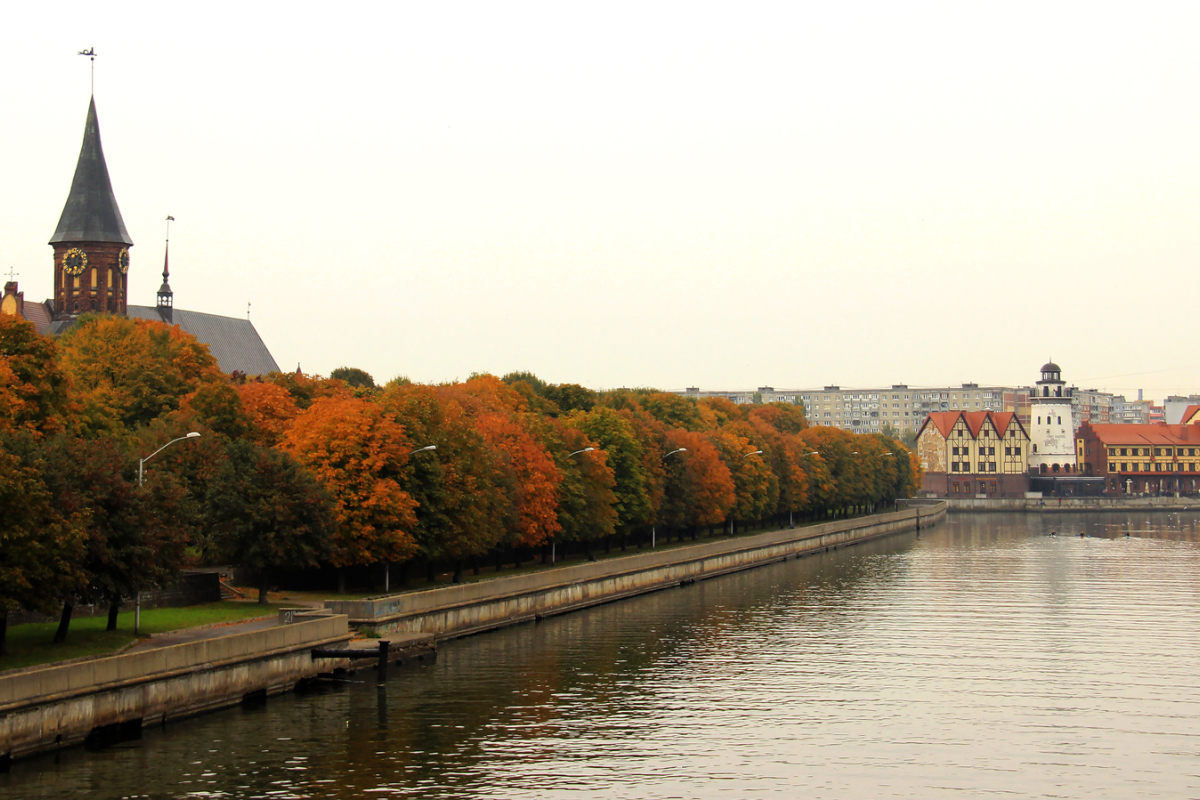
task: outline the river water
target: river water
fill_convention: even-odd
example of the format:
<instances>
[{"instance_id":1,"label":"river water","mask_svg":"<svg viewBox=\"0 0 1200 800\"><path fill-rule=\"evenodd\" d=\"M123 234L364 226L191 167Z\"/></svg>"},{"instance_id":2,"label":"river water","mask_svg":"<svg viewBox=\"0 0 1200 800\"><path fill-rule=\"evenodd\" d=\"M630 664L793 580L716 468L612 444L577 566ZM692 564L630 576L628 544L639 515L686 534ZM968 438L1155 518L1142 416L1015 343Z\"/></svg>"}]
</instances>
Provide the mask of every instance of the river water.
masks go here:
<instances>
[{"instance_id":1,"label":"river water","mask_svg":"<svg viewBox=\"0 0 1200 800\"><path fill-rule=\"evenodd\" d=\"M261 707L224 711L148 731L142 740L95 753L79 749L17 763L0 781L0 797L307 798L553 798L936 797L1179 798L1200 796L1200 513L1104 515L954 515L936 528L742 573L442 645L437 664L398 670L380 687L369 672L308 695L273 698Z\"/></svg>"}]
</instances>

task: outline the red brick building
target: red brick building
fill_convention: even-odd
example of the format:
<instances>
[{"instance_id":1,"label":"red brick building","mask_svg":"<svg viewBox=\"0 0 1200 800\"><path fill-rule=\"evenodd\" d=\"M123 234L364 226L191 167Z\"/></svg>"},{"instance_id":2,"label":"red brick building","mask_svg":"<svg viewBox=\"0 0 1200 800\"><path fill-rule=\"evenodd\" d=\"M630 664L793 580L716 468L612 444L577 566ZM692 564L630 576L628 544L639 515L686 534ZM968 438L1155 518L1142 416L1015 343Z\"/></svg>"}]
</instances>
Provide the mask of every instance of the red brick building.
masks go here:
<instances>
[{"instance_id":1,"label":"red brick building","mask_svg":"<svg viewBox=\"0 0 1200 800\"><path fill-rule=\"evenodd\" d=\"M1105 493L1109 495L1134 494L1158 495L1200 491L1200 424L1096 424L1084 423L1077 432L1077 454L1081 475L1106 478ZM1200 415L1194 413L1184 418L1200 420Z\"/></svg>"}]
</instances>

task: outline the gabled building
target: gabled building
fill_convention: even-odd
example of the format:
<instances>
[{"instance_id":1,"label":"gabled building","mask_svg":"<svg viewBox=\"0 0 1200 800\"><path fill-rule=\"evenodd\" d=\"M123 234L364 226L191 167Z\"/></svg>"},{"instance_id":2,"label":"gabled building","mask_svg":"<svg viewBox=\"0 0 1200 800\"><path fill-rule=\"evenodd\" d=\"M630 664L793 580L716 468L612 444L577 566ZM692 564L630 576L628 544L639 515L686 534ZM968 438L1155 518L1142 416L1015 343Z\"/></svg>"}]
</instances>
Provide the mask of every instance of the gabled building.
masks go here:
<instances>
[{"instance_id":1,"label":"gabled building","mask_svg":"<svg viewBox=\"0 0 1200 800\"><path fill-rule=\"evenodd\" d=\"M15 280L6 283L0 302L0 313L18 315L34 323L40 334L56 335L70 327L81 313L111 313L175 324L207 345L223 371L257 375L279 370L273 357L249 320L175 309L173 294L169 287L166 261L155 307L128 305L128 295L132 241L116 201L102 147L94 97L89 104L82 145L66 203L50 243L54 250L54 297L39 304L27 303Z\"/></svg>"},{"instance_id":2,"label":"gabled building","mask_svg":"<svg viewBox=\"0 0 1200 800\"><path fill-rule=\"evenodd\" d=\"M1021 497L1026 492L1030 436L1014 412L980 411L944 411L930 413L917 433L917 452L925 471L921 492L942 497Z\"/></svg>"}]
</instances>

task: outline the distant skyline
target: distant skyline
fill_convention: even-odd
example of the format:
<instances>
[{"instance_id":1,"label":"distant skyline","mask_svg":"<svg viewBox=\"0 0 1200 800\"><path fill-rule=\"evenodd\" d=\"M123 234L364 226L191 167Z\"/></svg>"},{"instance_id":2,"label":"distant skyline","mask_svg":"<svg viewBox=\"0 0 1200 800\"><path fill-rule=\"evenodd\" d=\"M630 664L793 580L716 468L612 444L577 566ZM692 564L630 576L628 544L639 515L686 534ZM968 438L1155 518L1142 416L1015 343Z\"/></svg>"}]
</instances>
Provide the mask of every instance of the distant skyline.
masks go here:
<instances>
[{"instance_id":1,"label":"distant skyline","mask_svg":"<svg viewBox=\"0 0 1200 800\"><path fill-rule=\"evenodd\" d=\"M1200 110L1192 99L1200 78L1200 8L1193 4L754 4L367 4L312 13L306 9L216 2L197 7L69 3L13 7L0 37L0 274L14 269L28 302L51 296L51 237L67 196L82 137L90 82L86 47L97 51L95 99L113 187L131 237L130 303L152 305L161 276L166 215L172 215L171 282L178 308L251 318L281 367L324 375L342 364L366 369L381 383L400 375L426 383L527 369L545 380L590 386L725 389L1032 383L1049 357L1076 386L1154 398L1200 392L1200 358L1190 356L1194 312L1186 305L1200 252Z\"/></svg>"}]
</instances>

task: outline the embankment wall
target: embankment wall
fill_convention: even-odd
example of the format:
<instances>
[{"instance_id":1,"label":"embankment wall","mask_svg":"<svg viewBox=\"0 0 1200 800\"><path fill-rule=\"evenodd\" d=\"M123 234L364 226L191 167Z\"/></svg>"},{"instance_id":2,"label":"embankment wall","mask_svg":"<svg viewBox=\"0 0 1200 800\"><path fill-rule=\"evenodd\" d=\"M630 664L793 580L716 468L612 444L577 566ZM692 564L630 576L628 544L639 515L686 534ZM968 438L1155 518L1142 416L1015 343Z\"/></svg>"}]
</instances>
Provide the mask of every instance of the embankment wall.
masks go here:
<instances>
[{"instance_id":1,"label":"embankment wall","mask_svg":"<svg viewBox=\"0 0 1200 800\"><path fill-rule=\"evenodd\" d=\"M946 501L953 512L988 512L1005 511L1009 512L1150 511L1169 511L1200 510L1200 500L1194 497L1118 497L1056 498L1051 497L1040 499L1015 498L993 499L950 499Z\"/></svg>"},{"instance_id":2,"label":"embankment wall","mask_svg":"<svg viewBox=\"0 0 1200 800\"><path fill-rule=\"evenodd\" d=\"M637 554L593 563L430 590L349 601L326 601L325 606L336 614L348 616L351 625L381 633L397 631L431 634L440 639L454 638L713 577L801 555L852 544L899 532L930 527L945 518L946 503L938 501L912 506L899 511L666 550Z\"/></svg>"},{"instance_id":3,"label":"embankment wall","mask_svg":"<svg viewBox=\"0 0 1200 800\"><path fill-rule=\"evenodd\" d=\"M312 660L310 649L345 644L351 639L345 616L327 616L284 626L195 641L108 657L0 673L0 757L13 758L83 742L87 737L120 726L142 726L241 702L248 695L266 695L289 690L302 680L347 664Z\"/></svg>"}]
</instances>

